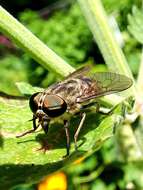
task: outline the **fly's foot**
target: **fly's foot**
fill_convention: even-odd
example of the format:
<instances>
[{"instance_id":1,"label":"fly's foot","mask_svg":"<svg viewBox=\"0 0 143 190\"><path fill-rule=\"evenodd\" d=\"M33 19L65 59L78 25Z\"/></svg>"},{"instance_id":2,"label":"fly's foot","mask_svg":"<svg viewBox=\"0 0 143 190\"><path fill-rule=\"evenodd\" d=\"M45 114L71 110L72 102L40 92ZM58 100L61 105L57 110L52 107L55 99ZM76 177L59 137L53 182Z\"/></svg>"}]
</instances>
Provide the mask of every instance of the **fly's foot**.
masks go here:
<instances>
[{"instance_id":1,"label":"fly's foot","mask_svg":"<svg viewBox=\"0 0 143 190\"><path fill-rule=\"evenodd\" d=\"M69 153L65 153L67 154L63 156L63 158L67 158L69 155Z\"/></svg>"},{"instance_id":2,"label":"fly's foot","mask_svg":"<svg viewBox=\"0 0 143 190\"><path fill-rule=\"evenodd\" d=\"M79 150L78 149L77 143L75 143L74 147L75 145L75 151Z\"/></svg>"}]
</instances>

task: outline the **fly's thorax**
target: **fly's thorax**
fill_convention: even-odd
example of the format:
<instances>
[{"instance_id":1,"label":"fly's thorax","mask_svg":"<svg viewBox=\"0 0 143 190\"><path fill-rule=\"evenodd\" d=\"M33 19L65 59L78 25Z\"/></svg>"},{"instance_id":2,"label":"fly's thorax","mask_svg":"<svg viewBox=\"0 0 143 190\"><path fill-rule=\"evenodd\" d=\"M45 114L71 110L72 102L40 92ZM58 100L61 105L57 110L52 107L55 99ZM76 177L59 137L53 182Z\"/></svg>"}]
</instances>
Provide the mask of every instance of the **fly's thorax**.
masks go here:
<instances>
[{"instance_id":1,"label":"fly's thorax","mask_svg":"<svg viewBox=\"0 0 143 190\"><path fill-rule=\"evenodd\" d=\"M81 96L85 93L86 89L88 89L90 85L91 81L89 81L90 79L88 81L82 78L75 78L71 79L68 79L64 81L59 83L56 85L52 87L51 92L51 93L56 94L64 99L68 105L71 105L76 103L77 98Z\"/></svg>"}]
</instances>

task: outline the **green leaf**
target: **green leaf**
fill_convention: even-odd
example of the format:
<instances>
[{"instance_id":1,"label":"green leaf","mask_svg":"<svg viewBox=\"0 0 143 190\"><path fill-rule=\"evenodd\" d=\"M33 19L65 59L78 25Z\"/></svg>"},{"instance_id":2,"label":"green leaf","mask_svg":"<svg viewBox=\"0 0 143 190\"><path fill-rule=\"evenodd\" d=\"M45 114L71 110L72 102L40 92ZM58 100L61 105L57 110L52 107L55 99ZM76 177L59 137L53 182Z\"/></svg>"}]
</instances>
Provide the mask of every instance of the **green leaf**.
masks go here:
<instances>
[{"instance_id":1,"label":"green leaf","mask_svg":"<svg viewBox=\"0 0 143 190\"><path fill-rule=\"evenodd\" d=\"M73 138L75 130L79 123L80 119L79 117L72 117L70 127L71 149L71 155L65 159L63 157L66 153L66 140L63 125L57 123L51 124L47 137L42 130L17 139L16 135L24 131L32 128L32 122L27 121L32 118L32 114L29 108L27 100L10 99L2 98L1 96L0 101L0 142L0 152L1 156L0 163L0 189L6 189L15 185L22 183L35 183L41 179L42 177L67 165L76 159L80 156L87 156L91 154L101 147L105 140L109 138L113 135L113 129L119 120L120 116L118 115L122 115L122 104L119 104L112 115L104 117L100 115L93 112L87 114L87 118L81 131L78 142L79 147L77 152L75 152L74 147ZM44 154L42 150L38 150L44 142L48 142L49 150Z\"/></svg>"},{"instance_id":2,"label":"green leaf","mask_svg":"<svg viewBox=\"0 0 143 190\"><path fill-rule=\"evenodd\" d=\"M36 92L40 92L44 90L43 89L39 87L34 87L28 83L24 82L17 82L16 85L21 94L26 95L31 95Z\"/></svg>"},{"instance_id":3,"label":"green leaf","mask_svg":"<svg viewBox=\"0 0 143 190\"><path fill-rule=\"evenodd\" d=\"M132 15L128 15L128 23L129 21L128 29L129 31L134 37L138 42L143 43L143 12L136 7L133 7Z\"/></svg>"}]
</instances>

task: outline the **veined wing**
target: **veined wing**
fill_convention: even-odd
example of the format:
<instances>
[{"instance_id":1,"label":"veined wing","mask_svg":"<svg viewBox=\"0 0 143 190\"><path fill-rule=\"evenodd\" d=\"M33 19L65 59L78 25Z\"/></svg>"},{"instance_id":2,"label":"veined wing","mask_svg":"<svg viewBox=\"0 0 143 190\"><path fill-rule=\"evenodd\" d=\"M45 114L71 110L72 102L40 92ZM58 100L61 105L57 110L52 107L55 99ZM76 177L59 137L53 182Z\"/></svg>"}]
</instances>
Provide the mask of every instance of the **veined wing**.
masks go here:
<instances>
[{"instance_id":1,"label":"veined wing","mask_svg":"<svg viewBox=\"0 0 143 190\"><path fill-rule=\"evenodd\" d=\"M77 102L81 103L85 101L106 95L112 94L113 93L120 92L127 89L132 86L133 83L131 79L123 75L118 74L114 73L106 72L101 72L99 73L95 73L89 77L91 81L90 87L86 89L85 94L84 94L77 98ZM83 79L86 80L86 79L87 78ZM87 79L88 81L88 78Z\"/></svg>"}]
</instances>

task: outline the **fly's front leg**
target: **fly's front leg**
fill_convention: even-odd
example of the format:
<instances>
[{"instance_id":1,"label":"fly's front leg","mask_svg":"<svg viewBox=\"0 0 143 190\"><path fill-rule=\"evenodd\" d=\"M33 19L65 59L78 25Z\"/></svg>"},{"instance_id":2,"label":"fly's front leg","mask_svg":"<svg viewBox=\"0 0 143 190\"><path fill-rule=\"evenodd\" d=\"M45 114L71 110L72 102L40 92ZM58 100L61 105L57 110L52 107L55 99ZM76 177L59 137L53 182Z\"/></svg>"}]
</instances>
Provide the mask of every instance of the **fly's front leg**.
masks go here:
<instances>
[{"instance_id":1,"label":"fly's front leg","mask_svg":"<svg viewBox=\"0 0 143 190\"><path fill-rule=\"evenodd\" d=\"M43 116L42 120L40 121L39 121L43 130L44 130L45 134L49 133L48 132L48 131L50 120L47 116ZM45 153L46 151L50 149L50 146L48 144L48 140L44 138L45 139L42 139L40 143L41 145L41 147L37 149L38 151L41 150Z\"/></svg>"},{"instance_id":2,"label":"fly's front leg","mask_svg":"<svg viewBox=\"0 0 143 190\"><path fill-rule=\"evenodd\" d=\"M35 130L36 132L36 130L39 126L38 124L36 127L36 117L37 116L33 115L33 120L32 118L33 124L33 129L27 131L21 134L16 136L16 138L18 138L26 135L30 133L33 133Z\"/></svg>"},{"instance_id":3,"label":"fly's front leg","mask_svg":"<svg viewBox=\"0 0 143 190\"><path fill-rule=\"evenodd\" d=\"M46 135L48 132L48 131L50 120L47 116L45 116L42 118L42 122L41 125Z\"/></svg>"},{"instance_id":4,"label":"fly's front leg","mask_svg":"<svg viewBox=\"0 0 143 190\"><path fill-rule=\"evenodd\" d=\"M36 121L37 117L33 114L33 120L32 118L33 124L33 129L35 130L39 127L37 126L36 125Z\"/></svg>"},{"instance_id":5,"label":"fly's front leg","mask_svg":"<svg viewBox=\"0 0 143 190\"><path fill-rule=\"evenodd\" d=\"M75 150L77 150L77 141L79 134L80 131L82 127L85 120L86 114L87 113L82 113L82 115L81 113L82 117L79 125L76 131L74 136Z\"/></svg>"},{"instance_id":6,"label":"fly's front leg","mask_svg":"<svg viewBox=\"0 0 143 190\"><path fill-rule=\"evenodd\" d=\"M70 140L69 129L68 125L69 127L69 121L65 120L64 121L64 127L66 135L66 142L67 140L66 145L67 153L64 157L68 156L69 155L70 147Z\"/></svg>"}]
</instances>

